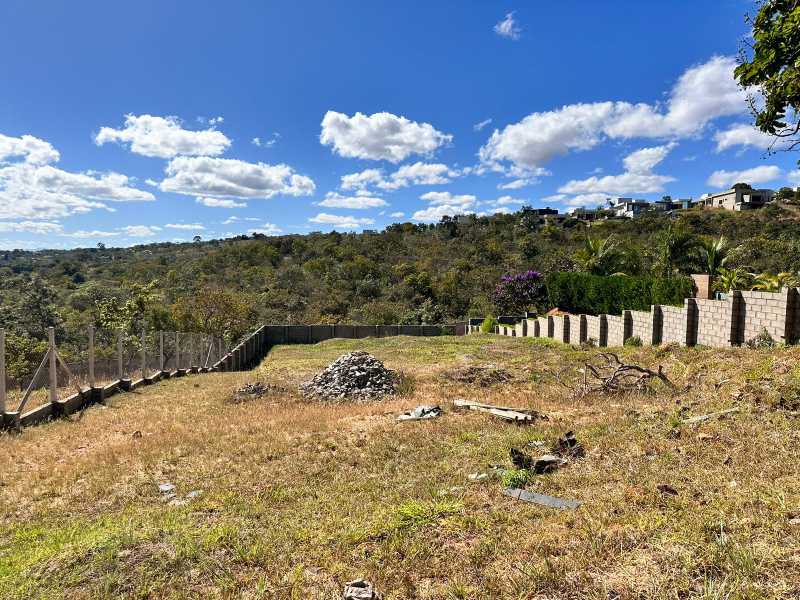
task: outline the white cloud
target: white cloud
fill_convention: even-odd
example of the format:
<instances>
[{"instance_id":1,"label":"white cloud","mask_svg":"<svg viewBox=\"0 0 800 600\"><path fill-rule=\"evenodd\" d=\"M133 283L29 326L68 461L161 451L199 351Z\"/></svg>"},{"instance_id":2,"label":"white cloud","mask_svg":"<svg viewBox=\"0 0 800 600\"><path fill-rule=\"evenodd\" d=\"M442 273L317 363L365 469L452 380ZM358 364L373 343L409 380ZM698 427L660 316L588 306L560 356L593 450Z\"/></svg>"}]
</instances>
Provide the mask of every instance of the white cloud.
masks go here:
<instances>
[{"instance_id":1,"label":"white cloud","mask_svg":"<svg viewBox=\"0 0 800 600\"><path fill-rule=\"evenodd\" d=\"M251 144L258 147L271 147L275 145L280 137L280 133L274 132L269 139L263 139L260 137L255 137L251 139Z\"/></svg>"},{"instance_id":2,"label":"white cloud","mask_svg":"<svg viewBox=\"0 0 800 600\"><path fill-rule=\"evenodd\" d=\"M400 211L396 212L394 212L389 214L390 217L395 218L401 218L405 217L405 213Z\"/></svg>"},{"instance_id":3,"label":"white cloud","mask_svg":"<svg viewBox=\"0 0 800 600\"><path fill-rule=\"evenodd\" d=\"M795 170L787 175L787 180L791 185L800 187L800 171Z\"/></svg>"},{"instance_id":4,"label":"white cloud","mask_svg":"<svg viewBox=\"0 0 800 600\"><path fill-rule=\"evenodd\" d=\"M493 119L492 118L488 118L484 120L477 123L473 125L473 130L476 132L480 131L492 123Z\"/></svg>"},{"instance_id":5,"label":"white cloud","mask_svg":"<svg viewBox=\"0 0 800 600\"><path fill-rule=\"evenodd\" d=\"M292 168L285 164L271 165L263 163L251 163L234 159L204 157L179 157L171 160L164 171L169 176L160 183L161 191L206 197L223 197L240 199L255 198L269 198L280 194L296 196L313 194L316 185L310 178L296 173Z\"/></svg>"},{"instance_id":6,"label":"white cloud","mask_svg":"<svg viewBox=\"0 0 800 600\"><path fill-rule=\"evenodd\" d=\"M594 192L596 193L591 193L581 194L568 198L564 195L560 201L564 202L567 205L573 207L589 207L606 206L608 197L607 194Z\"/></svg>"},{"instance_id":7,"label":"white cloud","mask_svg":"<svg viewBox=\"0 0 800 600\"><path fill-rule=\"evenodd\" d=\"M518 178L506 183L497 185L498 189L519 189L528 186L539 181L534 178Z\"/></svg>"},{"instance_id":8,"label":"white cloud","mask_svg":"<svg viewBox=\"0 0 800 600\"><path fill-rule=\"evenodd\" d=\"M557 193L557 194L550 195L545 197L541 198L542 201L549 202L558 202L562 201L567 197L566 194Z\"/></svg>"},{"instance_id":9,"label":"white cloud","mask_svg":"<svg viewBox=\"0 0 800 600\"><path fill-rule=\"evenodd\" d=\"M215 156L221 154L230 146L231 142L223 133L213 128L214 124L222 121L213 119L208 122L213 126L209 129L197 131L184 129L180 120L172 116L163 117L148 115L136 115L128 114L125 119L124 127L120 129L102 127L95 138L95 144L100 145L111 142L129 144L132 152L148 157L171 158L182 155L187 156Z\"/></svg>"},{"instance_id":10,"label":"white cloud","mask_svg":"<svg viewBox=\"0 0 800 600\"><path fill-rule=\"evenodd\" d=\"M713 187L720 188L728 188L736 183L747 183L753 185L775 180L781 177L782 173L779 167L775 166L768 166L764 165L749 169L738 171L733 171L719 170L712 173L707 180L707 184Z\"/></svg>"},{"instance_id":11,"label":"white cloud","mask_svg":"<svg viewBox=\"0 0 800 600\"><path fill-rule=\"evenodd\" d=\"M460 170L452 169L443 163L427 163L419 162L403 165L386 177L381 169L367 169L363 171L342 176L341 181L341 189L346 190L365 190L371 185L384 190L395 190L414 185L443 185L451 182L453 178L459 177L463 174Z\"/></svg>"},{"instance_id":12,"label":"white cloud","mask_svg":"<svg viewBox=\"0 0 800 600\"><path fill-rule=\"evenodd\" d=\"M564 194L616 194L639 193L655 193L663 191L665 184L675 180L675 177L655 174L650 171L661 162L673 148L674 144L667 145L640 149L626 156L623 161L626 171L620 175L594 176L581 180L571 180L559 188L558 192Z\"/></svg>"},{"instance_id":13,"label":"white cloud","mask_svg":"<svg viewBox=\"0 0 800 600\"><path fill-rule=\"evenodd\" d=\"M573 104L549 111L533 113L499 131L495 131L479 152L483 163L495 169L503 162L509 162L518 168L531 169L540 166L555 157L573 151L588 150L606 139L655 138L678 138L692 136L700 132L711 120L723 116L742 113L746 110L745 93L738 86L732 76L736 63L734 58L715 56L705 63L687 69L673 87L665 105L655 104L620 102L602 102Z\"/></svg>"},{"instance_id":14,"label":"white cloud","mask_svg":"<svg viewBox=\"0 0 800 600\"><path fill-rule=\"evenodd\" d=\"M256 233L269 236L280 235L283 231L281 228L274 224L266 222L261 227L249 230L252 235Z\"/></svg>"},{"instance_id":15,"label":"white cloud","mask_svg":"<svg viewBox=\"0 0 800 600\"><path fill-rule=\"evenodd\" d=\"M356 229L365 225L372 225L375 221L370 218L359 218L347 215L336 215L325 213L318 213L315 217L309 218L309 222L326 225L329 225L336 229Z\"/></svg>"},{"instance_id":16,"label":"white cloud","mask_svg":"<svg viewBox=\"0 0 800 600\"><path fill-rule=\"evenodd\" d=\"M729 148L737 146L751 146L762 149L767 149L778 139L764 133L753 126L745 123L731 125L728 129L716 132L713 139L717 142L716 151L720 152Z\"/></svg>"},{"instance_id":17,"label":"white cloud","mask_svg":"<svg viewBox=\"0 0 800 600\"><path fill-rule=\"evenodd\" d=\"M514 19L514 12L508 12L504 19L494 25L494 32L502 37L514 40L519 40L522 31Z\"/></svg>"},{"instance_id":18,"label":"white cloud","mask_svg":"<svg viewBox=\"0 0 800 600\"><path fill-rule=\"evenodd\" d=\"M205 226L199 223L172 223L163 225L165 228L183 230L205 230Z\"/></svg>"},{"instance_id":19,"label":"white cloud","mask_svg":"<svg viewBox=\"0 0 800 600\"><path fill-rule=\"evenodd\" d=\"M60 157L59 153L50 143L30 135L24 135L18 138L6 136L0 133L0 164L8 158L23 158L26 163L34 165L42 165L59 161Z\"/></svg>"},{"instance_id":20,"label":"white cloud","mask_svg":"<svg viewBox=\"0 0 800 600\"><path fill-rule=\"evenodd\" d=\"M385 112L376 113L368 116L358 112L351 117L334 111L328 111L322 119L320 141L323 145L332 146L334 151L344 157L377 160L386 160L394 163L399 162L414 154L429 156L433 154L436 149L452 140L452 136L438 131L431 124L411 121L404 117Z\"/></svg>"},{"instance_id":21,"label":"white cloud","mask_svg":"<svg viewBox=\"0 0 800 600\"><path fill-rule=\"evenodd\" d=\"M81 239L100 238L115 237L120 235L120 231L85 230L79 230L63 234L63 236Z\"/></svg>"},{"instance_id":22,"label":"white cloud","mask_svg":"<svg viewBox=\"0 0 800 600\"><path fill-rule=\"evenodd\" d=\"M197 197L196 202L207 207L218 208L243 208L247 206L247 204L243 202L238 202L231 199L223 199L207 197Z\"/></svg>"},{"instance_id":23,"label":"white cloud","mask_svg":"<svg viewBox=\"0 0 800 600\"><path fill-rule=\"evenodd\" d=\"M320 201L318 205L331 208L363 209L384 207L389 205L382 198L367 196L342 196L335 192L329 192L324 200Z\"/></svg>"},{"instance_id":24,"label":"white cloud","mask_svg":"<svg viewBox=\"0 0 800 600\"><path fill-rule=\"evenodd\" d=\"M92 172L71 173L49 165L40 166L26 163L13 163L0 167L0 219L24 218L41 219L55 219L100 208L111 210L103 201L121 202L126 201L151 201L155 199L152 194L129 186L129 177L116 173L97 174Z\"/></svg>"},{"instance_id":25,"label":"white cloud","mask_svg":"<svg viewBox=\"0 0 800 600\"><path fill-rule=\"evenodd\" d=\"M142 238L149 237L153 237L157 232L161 231L161 228L157 226L135 225L129 225L131 226L126 226L119 229L120 232L129 237L138 237Z\"/></svg>"},{"instance_id":26,"label":"white cloud","mask_svg":"<svg viewBox=\"0 0 800 600\"><path fill-rule=\"evenodd\" d=\"M465 194L455 195L448 191L433 191L423 194L420 198L427 201L432 205L458 205L466 207L474 206L477 200L475 195Z\"/></svg>"},{"instance_id":27,"label":"white cloud","mask_svg":"<svg viewBox=\"0 0 800 600\"><path fill-rule=\"evenodd\" d=\"M425 209L414 212L412 216L412 220L427 222L436 221L440 220L443 216L451 216L473 212L478 200L474 195L468 194L455 195L448 191L435 191L423 194L420 198L429 202L430 206Z\"/></svg>"},{"instance_id":28,"label":"white cloud","mask_svg":"<svg viewBox=\"0 0 800 600\"><path fill-rule=\"evenodd\" d=\"M62 226L58 223L42 221L26 221L6 222L0 221L0 233L19 232L30 233L43 235L48 234L59 234L62 230Z\"/></svg>"}]
</instances>

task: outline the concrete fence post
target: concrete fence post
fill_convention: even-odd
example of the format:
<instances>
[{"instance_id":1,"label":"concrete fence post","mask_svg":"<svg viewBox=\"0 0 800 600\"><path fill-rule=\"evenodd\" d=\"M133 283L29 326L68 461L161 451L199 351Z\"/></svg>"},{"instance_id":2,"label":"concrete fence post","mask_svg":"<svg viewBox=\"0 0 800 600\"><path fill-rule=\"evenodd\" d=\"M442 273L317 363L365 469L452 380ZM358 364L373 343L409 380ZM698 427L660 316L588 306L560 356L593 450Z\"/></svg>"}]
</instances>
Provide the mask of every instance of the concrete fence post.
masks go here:
<instances>
[{"instance_id":1,"label":"concrete fence post","mask_svg":"<svg viewBox=\"0 0 800 600\"><path fill-rule=\"evenodd\" d=\"M89 387L93 389L95 385L95 330L94 326L89 326L88 331L88 371Z\"/></svg>"},{"instance_id":2,"label":"concrete fence post","mask_svg":"<svg viewBox=\"0 0 800 600\"><path fill-rule=\"evenodd\" d=\"M117 363L118 379L120 380L124 379L123 356L123 333L120 329L117 336Z\"/></svg>"},{"instance_id":3,"label":"concrete fence post","mask_svg":"<svg viewBox=\"0 0 800 600\"><path fill-rule=\"evenodd\" d=\"M141 333L141 378L146 380L147 376L146 350L146 331L143 329Z\"/></svg>"},{"instance_id":4,"label":"concrete fence post","mask_svg":"<svg viewBox=\"0 0 800 600\"><path fill-rule=\"evenodd\" d=\"M159 335L159 369L162 373L165 369L164 343L164 332L160 330Z\"/></svg>"},{"instance_id":5,"label":"concrete fence post","mask_svg":"<svg viewBox=\"0 0 800 600\"><path fill-rule=\"evenodd\" d=\"M57 360L54 327L48 327L49 365L49 398L51 403L55 403L58 399L57 384Z\"/></svg>"},{"instance_id":6,"label":"concrete fence post","mask_svg":"<svg viewBox=\"0 0 800 600\"><path fill-rule=\"evenodd\" d=\"M175 334L175 369L176 371L180 369L180 362L181 358L180 353L180 333L176 331Z\"/></svg>"},{"instance_id":7,"label":"concrete fence post","mask_svg":"<svg viewBox=\"0 0 800 600\"><path fill-rule=\"evenodd\" d=\"M5 356L5 330L0 328L0 418L6 411L6 401L7 397L6 392L6 379Z\"/></svg>"}]
</instances>

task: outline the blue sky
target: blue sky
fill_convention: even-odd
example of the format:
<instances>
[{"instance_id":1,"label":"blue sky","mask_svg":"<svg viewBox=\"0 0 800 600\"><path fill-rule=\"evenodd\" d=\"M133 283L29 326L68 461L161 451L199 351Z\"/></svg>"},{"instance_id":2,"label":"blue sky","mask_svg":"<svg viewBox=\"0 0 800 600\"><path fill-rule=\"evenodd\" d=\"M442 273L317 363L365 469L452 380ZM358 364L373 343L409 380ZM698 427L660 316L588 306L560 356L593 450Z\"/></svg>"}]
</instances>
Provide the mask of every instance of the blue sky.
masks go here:
<instances>
[{"instance_id":1,"label":"blue sky","mask_svg":"<svg viewBox=\"0 0 800 600\"><path fill-rule=\"evenodd\" d=\"M129 245L151 241L225 237L258 230L266 233L377 229L398 221L430 222L445 214L515 210L523 204L558 207L595 206L606 197L697 197L741 180L769 187L800 183L794 154L765 155L766 140L751 128L744 101L731 76L739 39L748 32L742 18L753 4L736 0L649 2L284 2L124 2L5 0L0 11L0 248L21 248Z\"/></svg>"}]
</instances>

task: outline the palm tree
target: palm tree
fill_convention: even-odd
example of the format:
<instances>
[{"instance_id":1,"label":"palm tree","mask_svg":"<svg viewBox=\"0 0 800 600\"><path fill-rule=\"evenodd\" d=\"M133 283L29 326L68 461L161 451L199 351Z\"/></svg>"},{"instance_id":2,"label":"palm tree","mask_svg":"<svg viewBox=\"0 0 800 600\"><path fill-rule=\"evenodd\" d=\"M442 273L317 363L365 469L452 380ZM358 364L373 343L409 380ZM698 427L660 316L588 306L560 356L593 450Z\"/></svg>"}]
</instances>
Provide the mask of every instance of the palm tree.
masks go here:
<instances>
[{"instance_id":1,"label":"palm tree","mask_svg":"<svg viewBox=\"0 0 800 600\"><path fill-rule=\"evenodd\" d=\"M583 269L586 272L597 275L607 275L612 270L619 255L618 244L614 237L610 236L602 240L587 235L584 242L584 247L579 250L575 253L574 257Z\"/></svg>"},{"instance_id":2,"label":"palm tree","mask_svg":"<svg viewBox=\"0 0 800 600\"><path fill-rule=\"evenodd\" d=\"M740 290L746 288L749 283L750 275L743 268L727 269L720 267L718 270L718 274L714 282L714 288L718 291L726 293L736 290Z\"/></svg>"},{"instance_id":3,"label":"palm tree","mask_svg":"<svg viewBox=\"0 0 800 600\"><path fill-rule=\"evenodd\" d=\"M670 223L667 229L663 231L659 237L656 265L662 276L670 276L678 272L685 272L691 269L696 254L694 251L698 243L696 238L690 233L683 229L676 228Z\"/></svg>"},{"instance_id":4,"label":"palm tree","mask_svg":"<svg viewBox=\"0 0 800 600\"><path fill-rule=\"evenodd\" d=\"M727 240L723 235L716 239L702 239L699 243L698 253L704 267L709 275L713 278L722 267L726 264L731 249Z\"/></svg>"},{"instance_id":5,"label":"palm tree","mask_svg":"<svg viewBox=\"0 0 800 600\"><path fill-rule=\"evenodd\" d=\"M797 276L789 272L784 272L776 275L768 273L754 274L754 282L753 289L756 290L771 292L779 292L785 286L794 287L797 282Z\"/></svg>"}]
</instances>

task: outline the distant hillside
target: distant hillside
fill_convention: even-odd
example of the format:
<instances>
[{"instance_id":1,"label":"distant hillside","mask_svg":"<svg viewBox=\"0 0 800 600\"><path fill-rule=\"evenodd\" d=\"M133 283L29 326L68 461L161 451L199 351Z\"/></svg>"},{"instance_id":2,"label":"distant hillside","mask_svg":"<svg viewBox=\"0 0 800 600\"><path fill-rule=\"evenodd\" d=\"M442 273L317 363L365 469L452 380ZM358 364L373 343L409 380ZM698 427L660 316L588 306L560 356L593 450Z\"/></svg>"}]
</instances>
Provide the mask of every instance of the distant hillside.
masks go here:
<instances>
[{"instance_id":1,"label":"distant hillside","mask_svg":"<svg viewBox=\"0 0 800 600\"><path fill-rule=\"evenodd\" d=\"M748 213L690 210L671 216L649 216L634 220L601 221L588 226L571 218L560 225L548 224L527 208L512 214L456 220L446 218L434 225L404 223L393 225L381 232L356 234L326 233L270 237L259 236L181 244L163 243L123 248L94 248L63 251L9 251L0 253L0 321L8 328L19 327L19 320L26 320L34 330L49 319L76 329L97 318L99 304L122 306L132 286L158 281L146 294L152 306L144 317L167 329L188 312L180 307L209 297L210 291L224 289L237 305L224 311L245 311L240 326L253 319L277 323L330 322L395 323L446 320L492 312L491 292L501 274L529 269L544 271L581 269L575 253L584 245L587 234L600 240L613 234L620 254L615 269L630 274L664 273L665 268L688 272L700 269L692 255L665 267L662 254L665 231L682 232L692 237L725 235L736 247L728 266L741 266L753 271L797 271L800 264L800 221L795 207L774 206ZM34 316L36 302L51 303L50 310Z\"/></svg>"}]
</instances>

